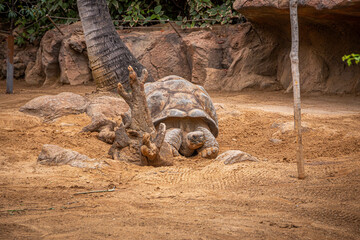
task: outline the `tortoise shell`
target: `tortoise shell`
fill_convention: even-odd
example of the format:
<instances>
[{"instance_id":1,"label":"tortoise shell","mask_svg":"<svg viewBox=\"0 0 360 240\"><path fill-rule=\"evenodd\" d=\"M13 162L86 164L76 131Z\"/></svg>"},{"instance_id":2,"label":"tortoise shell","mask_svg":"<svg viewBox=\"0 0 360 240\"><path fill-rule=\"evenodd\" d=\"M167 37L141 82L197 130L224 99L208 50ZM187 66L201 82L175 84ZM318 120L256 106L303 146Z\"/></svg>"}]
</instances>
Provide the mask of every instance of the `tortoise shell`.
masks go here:
<instances>
[{"instance_id":1,"label":"tortoise shell","mask_svg":"<svg viewBox=\"0 0 360 240\"><path fill-rule=\"evenodd\" d=\"M216 138L218 134L218 122L215 108L209 95L203 87L192 83L178 76L172 75L162 78L156 82L146 83L145 86L145 91L148 105L154 125L156 126L161 122L168 118L199 118L208 124L210 130Z\"/></svg>"}]
</instances>

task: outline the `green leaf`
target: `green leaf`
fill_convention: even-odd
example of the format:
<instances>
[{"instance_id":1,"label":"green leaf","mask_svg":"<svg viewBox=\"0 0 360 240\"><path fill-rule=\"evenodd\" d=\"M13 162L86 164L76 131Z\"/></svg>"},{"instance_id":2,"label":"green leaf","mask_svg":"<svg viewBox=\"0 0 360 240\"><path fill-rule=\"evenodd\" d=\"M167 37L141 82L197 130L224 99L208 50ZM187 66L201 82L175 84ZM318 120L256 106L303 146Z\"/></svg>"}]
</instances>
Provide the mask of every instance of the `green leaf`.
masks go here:
<instances>
[{"instance_id":1,"label":"green leaf","mask_svg":"<svg viewBox=\"0 0 360 240\"><path fill-rule=\"evenodd\" d=\"M131 16L126 16L123 20L127 22L130 21L131 21Z\"/></svg>"},{"instance_id":2,"label":"green leaf","mask_svg":"<svg viewBox=\"0 0 360 240\"><path fill-rule=\"evenodd\" d=\"M11 18L16 18L17 14L13 11L10 10L8 14L8 17Z\"/></svg>"},{"instance_id":3,"label":"green leaf","mask_svg":"<svg viewBox=\"0 0 360 240\"><path fill-rule=\"evenodd\" d=\"M151 20L151 17L147 17L146 19L145 17L144 23L146 23Z\"/></svg>"},{"instance_id":4,"label":"green leaf","mask_svg":"<svg viewBox=\"0 0 360 240\"><path fill-rule=\"evenodd\" d=\"M115 8L115 9L119 9L119 5L118 1L114 0L116 1L112 1L112 3Z\"/></svg>"},{"instance_id":5,"label":"green leaf","mask_svg":"<svg viewBox=\"0 0 360 240\"><path fill-rule=\"evenodd\" d=\"M30 34L33 34L35 31L35 29L31 28L28 30L26 31Z\"/></svg>"},{"instance_id":6,"label":"green leaf","mask_svg":"<svg viewBox=\"0 0 360 240\"><path fill-rule=\"evenodd\" d=\"M159 5L155 7L154 10L155 14L159 14L162 8L162 7L163 6Z\"/></svg>"}]
</instances>

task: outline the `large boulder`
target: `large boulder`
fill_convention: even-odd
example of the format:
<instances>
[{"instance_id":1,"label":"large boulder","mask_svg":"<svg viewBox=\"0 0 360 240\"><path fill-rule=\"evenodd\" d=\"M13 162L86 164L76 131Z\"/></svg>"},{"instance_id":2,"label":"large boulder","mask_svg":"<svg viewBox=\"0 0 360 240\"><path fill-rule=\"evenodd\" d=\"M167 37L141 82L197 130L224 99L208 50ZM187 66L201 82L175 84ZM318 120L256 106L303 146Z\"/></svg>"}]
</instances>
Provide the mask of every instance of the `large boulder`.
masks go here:
<instances>
[{"instance_id":1,"label":"large boulder","mask_svg":"<svg viewBox=\"0 0 360 240\"><path fill-rule=\"evenodd\" d=\"M187 49L187 53L189 57L189 63L191 70L191 78L188 78L194 83L204 85L207 73L206 68L221 69L222 67L223 50L223 46L217 42L217 38L215 32L205 31L201 31L199 32L194 32L187 35L184 39Z\"/></svg>"},{"instance_id":2,"label":"large boulder","mask_svg":"<svg viewBox=\"0 0 360 240\"><path fill-rule=\"evenodd\" d=\"M198 41L197 34L184 34L184 38L177 35L172 28L169 30L165 28L165 30L159 31L139 32L133 31L119 30L118 33L125 44L139 61L142 64L149 70L156 80L169 75L177 75L197 83L204 83L206 76L206 72L205 68L219 68L221 64L222 54L221 47L216 44L216 35L208 31L202 31L198 32L200 41ZM46 33L42 40L36 57L36 61L29 63L26 69L25 81L30 84L36 85L51 84L58 83L75 85L87 83L92 80L91 70L89 67L85 41L80 22L61 28L65 35L63 35L56 29L51 30Z\"/></svg>"},{"instance_id":3,"label":"large boulder","mask_svg":"<svg viewBox=\"0 0 360 240\"><path fill-rule=\"evenodd\" d=\"M84 58L80 56L85 54L81 52L74 53L74 48L68 47L71 42L72 41L67 39L76 39L76 37L70 38L77 33L82 33L82 27L80 22L67 26L62 26L61 29L64 34L62 34L56 29L46 32L42 39L37 53L35 62L29 63L26 69L25 80L28 84L35 85L52 85L56 83L60 83L60 77L63 82L69 83L74 79L74 85L80 81L77 79L87 74L86 82L91 80L91 76L89 67L83 67L87 65L87 57L86 53ZM62 60L62 70L60 67L60 59ZM60 57L60 50L63 49ZM76 62L77 60L81 60L81 62ZM65 76L67 74L72 77ZM81 69L76 68L81 66ZM62 42L68 40L64 43ZM74 58L70 60L69 58Z\"/></svg>"},{"instance_id":4,"label":"large boulder","mask_svg":"<svg viewBox=\"0 0 360 240\"><path fill-rule=\"evenodd\" d=\"M187 79L191 79L191 70L188 61L186 46L182 39L173 31L165 30L167 31L137 32L126 33L123 31L118 32L123 41L130 50L139 61L142 64L150 71L154 79L159 79L169 75L177 75Z\"/></svg>"},{"instance_id":5,"label":"large boulder","mask_svg":"<svg viewBox=\"0 0 360 240\"><path fill-rule=\"evenodd\" d=\"M82 31L75 31L70 37L63 40L59 52L59 56L60 78L59 82L64 84L77 85L85 84L92 80L92 76L89 64L87 53L86 45L84 40L84 36Z\"/></svg>"},{"instance_id":6,"label":"large boulder","mask_svg":"<svg viewBox=\"0 0 360 240\"><path fill-rule=\"evenodd\" d=\"M28 114L44 118L45 121L51 121L63 116L71 114L78 114L83 113L86 111L88 104L88 100L80 95L68 92L64 92L57 95L47 95L38 97L33 99L20 108L20 111Z\"/></svg>"},{"instance_id":7,"label":"large boulder","mask_svg":"<svg viewBox=\"0 0 360 240\"><path fill-rule=\"evenodd\" d=\"M86 110L87 116L88 114L91 118L92 117L99 115L103 115L107 118L111 118L115 119L117 118L129 110L129 106L127 104L123 99L119 97L107 96L97 96L90 100L90 102Z\"/></svg>"},{"instance_id":8,"label":"large boulder","mask_svg":"<svg viewBox=\"0 0 360 240\"><path fill-rule=\"evenodd\" d=\"M352 53L360 49L360 5L360 0L347 1L343 0L300 0L298 9L300 40L300 53L299 51L301 88L302 92L345 93L360 93L360 67L348 67L341 60L343 55ZM246 37L241 39L251 38L253 42L241 46L238 63L233 68L234 75L240 76L241 80L230 79L231 84L235 86L239 82L246 81L246 75L262 83L267 81L271 82L276 81L285 89L291 90L291 75L289 54L291 43L289 8L289 0L262 0L256 1L238 0L234 2L234 8L245 16L251 23ZM248 62L253 67L245 67Z\"/></svg>"},{"instance_id":9,"label":"large boulder","mask_svg":"<svg viewBox=\"0 0 360 240\"><path fill-rule=\"evenodd\" d=\"M93 169L95 168L99 168L108 165L102 161L95 159L89 158L88 156L84 155L72 150L62 148L56 145L44 144L42 148L41 152L38 157L37 161L39 164L52 166L69 165L73 167L84 168L89 168Z\"/></svg>"}]
</instances>

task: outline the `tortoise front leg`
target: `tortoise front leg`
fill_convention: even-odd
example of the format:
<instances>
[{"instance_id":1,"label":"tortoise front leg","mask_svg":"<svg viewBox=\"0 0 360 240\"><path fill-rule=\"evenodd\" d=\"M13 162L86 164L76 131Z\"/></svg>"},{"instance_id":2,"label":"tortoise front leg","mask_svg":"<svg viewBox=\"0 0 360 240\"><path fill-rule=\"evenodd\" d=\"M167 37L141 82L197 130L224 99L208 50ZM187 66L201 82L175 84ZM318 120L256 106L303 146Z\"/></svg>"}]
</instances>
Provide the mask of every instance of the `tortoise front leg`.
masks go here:
<instances>
[{"instance_id":1,"label":"tortoise front leg","mask_svg":"<svg viewBox=\"0 0 360 240\"><path fill-rule=\"evenodd\" d=\"M170 158L175 156L179 156L179 151L182 141L182 130L179 128L174 128L166 130L165 138L163 143L160 149L160 155L164 158Z\"/></svg>"},{"instance_id":2,"label":"tortoise front leg","mask_svg":"<svg viewBox=\"0 0 360 240\"><path fill-rule=\"evenodd\" d=\"M216 158L219 152L219 145L212 133L211 133L209 129L202 127L198 127L197 130L203 132L205 139L204 145L198 149L197 150L199 154L201 154L202 157L211 159Z\"/></svg>"}]
</instances>

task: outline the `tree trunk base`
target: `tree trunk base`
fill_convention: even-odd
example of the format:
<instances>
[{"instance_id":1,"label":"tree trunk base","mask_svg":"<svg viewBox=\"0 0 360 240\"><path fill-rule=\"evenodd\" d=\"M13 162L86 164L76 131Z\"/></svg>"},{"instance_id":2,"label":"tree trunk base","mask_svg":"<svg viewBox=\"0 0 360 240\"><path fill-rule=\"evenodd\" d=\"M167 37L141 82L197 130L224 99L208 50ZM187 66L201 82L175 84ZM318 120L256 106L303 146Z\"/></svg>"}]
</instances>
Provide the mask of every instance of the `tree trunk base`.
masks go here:
<instances>
[{"instance_id":1,"label":"tree trunk base","mask_svg":"<svg viewBox=\"0 0 360 240\"><path fill-rule=\"evenodd\" d=\"M166 125L163 123L160 124L158 130L156 130L153 124L147 104L144 86L145 81L147 80L148 74L146 70L143 70L143 74L139 80L137 75L131 66L129 66L129 81L131 89L131 92L127 92L119 82L118 86L118 93L122 96L129 106L131 110L131 116L125 115L123 117L124 124L117 128L115 132L115 139L113 144L108 153L115 159L122 160L140 165L153 166L168 166L173 164L168 160L161 156L160 149L165 137Z\"/></svg>"}]
</instances>

